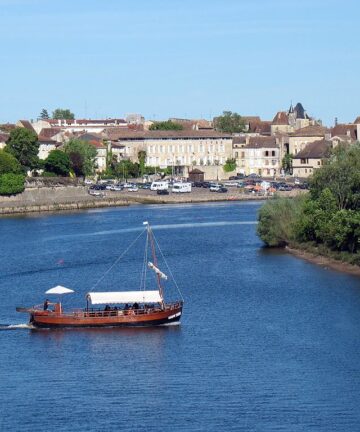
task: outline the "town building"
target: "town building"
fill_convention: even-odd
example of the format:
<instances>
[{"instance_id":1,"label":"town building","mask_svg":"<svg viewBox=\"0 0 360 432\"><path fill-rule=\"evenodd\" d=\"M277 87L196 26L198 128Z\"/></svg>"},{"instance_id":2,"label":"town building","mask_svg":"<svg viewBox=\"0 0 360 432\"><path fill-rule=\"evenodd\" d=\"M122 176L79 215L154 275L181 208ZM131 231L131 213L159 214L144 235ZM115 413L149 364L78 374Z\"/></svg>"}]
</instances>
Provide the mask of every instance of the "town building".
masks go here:
<instances>
[{"instance_id":1,"label":"town building","mask_svg":"<svg viewBox=\"0 0 360 432\"><path fill-rule=\"evenodd\" d=\"M106 135L111 142L111 146L117 145L123 148L122 156L134 162L138 162L138 155L139 151L146 151L146 165L161 168L159 169L171 168L175 173L186 177L189 171L197 167L201 169L205 174L205 178L216 178L216 174L223 176L222 167L226 162L226 160L232 157L232 135L220 133L213 130L147 131L118 130L115 132L112 130L107 130Z\"/></svg>"},{"instance_id":2,"label":"town building","mask_svg":"<svg viewBox=\"0 0 360 432\"><path fill-rule=\"evenodd\" d=\"M299 129L304 128L308 126L317 124L317 122L307 114L301 103L299 101L294 108L292 103L288 111L281 111L276 114L272 122L271 127L271 134L273 135L277 133L292 133Z\"/></svg>"},{"instance_id":3,"label":"town building","mask_svg":"<svg viewBox=\"0 0 360 432\"><path fill-rule=\"evenodd\" d=\"M256 174L267 177L273 177L281 173L281 151L278 143L276 137L272 136L250 136L248 137L240 137L234 138L233 151L237 166L237 172L247 175L252 174Z\"/></svg>"},{"instance_id":4,"label":"town building","mask_svg":"<svg viewBox=\"0 0 360 432\"><path fill-rule=\"evenodd\" d=\"M99 133L103 132L107 128L128 128L128 123L124 119L114 118L107 119L45 119L47 120L42 119L35 122L31 123L32 128L39 134L43 128L60 128L65 131L72 133L77 133L75 132L84 133Z\"/></svg>"},{"instance_id":5,"label":"town building","mask_svg":"<svg viewBox=\"0 0 360 432\"><path fill-rule=\"evenodd\" d=\"M330 130L322 126L318 125L310 125L303 128L301 128L292 133L289 134L289 153L293 155L297 155L297 153L304 149L308 144L313 142L322 140L325 138L330 139Z\"/></svg>"},{"instance_id":6,"label":"town building","mask_svg":"<svg viewBox=\"0 0 360 432\"><path fill-rule=\"evenodd\" d=\"M332 142L328 140L320 139L309 143L296 154L293 158L293 173L294 177L306 178L313 174L314 170L315 170L321 167L329 157L332 146Z\"/></svg>"},{"instance_id":7,"label":"town building","mask_svg":"<svg viewBox=\"0 0 360 432\"><path fill-rule=\"evenodd\" d=\"M4 148L6 145L6 143L9 138L9 134L4 132L1 132L0 130L0 150Z\"/></svg>"}]
</instances>

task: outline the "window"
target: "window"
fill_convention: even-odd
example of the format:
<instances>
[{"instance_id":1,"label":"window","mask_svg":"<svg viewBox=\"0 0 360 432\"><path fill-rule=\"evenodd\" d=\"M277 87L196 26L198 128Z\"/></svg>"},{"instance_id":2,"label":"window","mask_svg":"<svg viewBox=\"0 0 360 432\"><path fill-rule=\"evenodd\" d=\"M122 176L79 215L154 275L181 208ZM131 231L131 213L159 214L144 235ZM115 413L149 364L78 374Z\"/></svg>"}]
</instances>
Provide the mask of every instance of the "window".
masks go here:
<instances>
[{"instance_id":1,"label":"window","mask_svg":"<svg viewBox=\"0 0 360 432\"><path fill-rule=\"evenodd\" d=\"M245 158L245 153L243 150L241 153L241 158Z\"/></svg>"},{"instance_id":2,"label":"window","mask_svg":"<svg viewBox=\"0 0 360 432\"><path fill-rule=\"evenodd\" d=\"M265 151L265 157L268 157L269 155L269 151Z\"/></svg>"},{"instance_id":3,"label":"window","mask_svg":"<svg viewBox=\"0 0 360 432\"><path fill-rule=\"evenodd\" d=\"M274 158L275 154L275 151L272 151L272 155Z\"/></svg>"},{"instance_id":4,"label":"window","mask_svg":"<svg viewBox=\"0 0 360 432\"><path fill-rule=\"evenodd\" d=\"M238 158L238 152L235 152L235 158Z\"/></svg>"}]
</instances>

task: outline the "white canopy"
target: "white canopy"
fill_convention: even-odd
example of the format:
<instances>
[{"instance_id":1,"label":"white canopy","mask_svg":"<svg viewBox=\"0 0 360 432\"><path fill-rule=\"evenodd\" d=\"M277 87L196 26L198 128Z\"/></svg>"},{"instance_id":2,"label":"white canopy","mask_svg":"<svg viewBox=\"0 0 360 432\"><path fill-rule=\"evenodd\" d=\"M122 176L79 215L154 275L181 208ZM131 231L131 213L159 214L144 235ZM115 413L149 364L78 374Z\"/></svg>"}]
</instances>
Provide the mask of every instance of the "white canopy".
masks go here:
<instances>
[{"instance_id":1,"label":"white canopy","mask_svg":"<svg viewBox=\"0 0 360 432\"><path fill-rule=\"evenodd\" d=\"M57 286L52 288L46 291L45 294L51 294L60 295L64 294L73 293L74 291L65 287L59 285Z\"/></svg>"},{"instance_id":2,"label":"white canopy","mask_svg":"<svg viewBox=\"0 0 360 432\"><path fill-rule=\"evenodd\" d=\"M87 294L87 299L93 304L115 304L136 303L159 303L163 301L158 290L155 291L137 291L115 292L92 292Z\"/></svg>"}]
</instances>

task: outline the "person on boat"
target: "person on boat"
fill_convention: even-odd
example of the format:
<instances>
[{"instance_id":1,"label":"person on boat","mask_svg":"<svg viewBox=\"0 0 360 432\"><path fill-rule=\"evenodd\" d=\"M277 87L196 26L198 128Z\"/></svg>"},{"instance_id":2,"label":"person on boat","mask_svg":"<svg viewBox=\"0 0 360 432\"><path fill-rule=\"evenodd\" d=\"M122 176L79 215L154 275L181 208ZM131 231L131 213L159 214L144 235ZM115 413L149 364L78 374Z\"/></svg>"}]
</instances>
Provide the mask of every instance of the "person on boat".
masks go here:
<instances>
[{"instance_id":1,"label":"person on boat","mask_svg":"<svg viewBox=\"0 0 360 432\"><path fill-rule=\"evenodd\" d=\"M104 310L106 311L110 311L111 309L109 305L106 305Z\"/></svg>"},{"instance_id":2,"label":"person on boat","mask_svg":"<svg viewBox=\"0 0 360 432\"><path fill-rule=\"evenodd\" d=\"M125 310L129 309L129 306L127 302L124 307L124 311Z\"/></svg>"},{"instance_id":3,"label":"person on boat","mask_svg":"<svg viewBox=\"0 0 360 432\"><path fill-rule=\"evenodd\" d=\"M47 311L49 306L49 305L53 304L47 299L45 299L43 307L44 311Z\"/></svg>"},{"instance_id":4,"label":"person on boat","mask_svg":"<svg viewBox=\"0 0 360 432\"><path fill-rule=\"evenodd\" d=\"M139 309L139 305L136 301L133 305L133 309L138 310Z\"/></svg>"}]
</instances>

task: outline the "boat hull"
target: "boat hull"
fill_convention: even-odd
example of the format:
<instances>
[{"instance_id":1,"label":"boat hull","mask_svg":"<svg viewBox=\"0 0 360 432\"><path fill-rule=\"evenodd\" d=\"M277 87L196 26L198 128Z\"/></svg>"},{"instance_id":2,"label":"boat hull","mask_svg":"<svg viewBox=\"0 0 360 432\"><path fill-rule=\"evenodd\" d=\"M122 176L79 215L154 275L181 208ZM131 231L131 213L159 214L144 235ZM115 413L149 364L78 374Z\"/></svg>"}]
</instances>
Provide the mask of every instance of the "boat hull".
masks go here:
<instances>
[{"instance_id":1,"label":"boat hull","mask_svg":"<svg viewBox=\"0 0 360 432\"><path fill-rule=\"evenodd\" d=\"M133 327L156 326L174 323L180 320L182 313L182 304L181 306L168 308L164 310L153 311L149 313L142 311L130 311L126 313L122 311L104 312L80 312L57 314L52 312L34 311L30 311L30 322L34 327L41 328L81 328L90 327L94 328L113 327Z\"/></svg>"}]
</instances>

